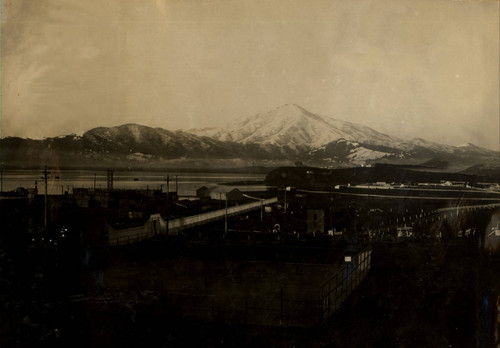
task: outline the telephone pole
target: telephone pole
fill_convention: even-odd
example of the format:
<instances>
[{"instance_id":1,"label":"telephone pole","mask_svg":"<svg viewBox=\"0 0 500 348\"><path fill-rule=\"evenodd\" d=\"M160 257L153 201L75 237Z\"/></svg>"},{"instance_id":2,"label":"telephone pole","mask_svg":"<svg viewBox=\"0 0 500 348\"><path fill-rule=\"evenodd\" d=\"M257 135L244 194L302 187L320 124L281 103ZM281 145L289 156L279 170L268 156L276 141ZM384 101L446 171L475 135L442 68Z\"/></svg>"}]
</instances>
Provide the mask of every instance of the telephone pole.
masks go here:
<instances>
[{"instance_id":1,"label":"telephone pole","mask_svg":"<svg viewBox=\"0 0 500 348\"><path fill-rule=\"evenodd\" d=\"M225 239L227 234L227 221L228 215L227 217L228 211L228 198L227 193L226 191L225 198L225 227L224 238L222 239Z\"/></svg>"},{"instance_id":2,"label":"telephone pole","mask_svg":"<svg viewBox=\"0 0 500 348\"><path fill-rule=\"evenodd\" d=\"M261 225L263 222L263 209L264 211L263 202L265 200L261 199L260 201L261 203L260 215Z\"/></svg>"},{"instance_id":3,"label":"telephone pole","mask_svg":"<svg viewBox=\"0 0 500 348\"><path fill-rule=\"evenodd\" d=\"M176 175L175 178L176 182L175 180L176 188L176 197L178 197L178 175Z\"/></svg>"},{"instance_id":4,"label":"telephone pole","mask_svg":"<svg viewBox=\"0 0 500 348\"><path fill-rule=\"evenodd\" d=\"M47 181L47 168L45 165L44 170L44 185L45 189L44 204L44 224L45 230L47 227L47 203L48 199L47 186L48 188Z\"/></svg>"},{"instance_id":5,"label":"telephone pole","mask_svg":"<svg viewBox=\"0 0 500 348\"><path fill-rule=\"evenodd\" d=\"M167 174L167 180L166 178L167 184L167 204L169 200L169 177Z\"/></svg>"},{"instance_id":6,"label":"telephone pole","mask_svg":"<svg viewBox=\"0 0 500 348\"><path fill-rule=\"evenodd\" d=\"M107 170L107 189L109 192L113 191L113 180L114 182L113 175L114 175L113 170Z\"/></svg>"},{"instance_id":7,"label":"telephone pole","mask_svg":"<svg viewBox=\"0 0 500 348\"><path fill-rule=\"evenodd\" d=\"M168 174L166 179L167 183L167 199L166 208L167 206L166 213L166 226L167 236L169 233L169 212L170 208L169 195L169 178Z\"/></svg>"}]
</instances>

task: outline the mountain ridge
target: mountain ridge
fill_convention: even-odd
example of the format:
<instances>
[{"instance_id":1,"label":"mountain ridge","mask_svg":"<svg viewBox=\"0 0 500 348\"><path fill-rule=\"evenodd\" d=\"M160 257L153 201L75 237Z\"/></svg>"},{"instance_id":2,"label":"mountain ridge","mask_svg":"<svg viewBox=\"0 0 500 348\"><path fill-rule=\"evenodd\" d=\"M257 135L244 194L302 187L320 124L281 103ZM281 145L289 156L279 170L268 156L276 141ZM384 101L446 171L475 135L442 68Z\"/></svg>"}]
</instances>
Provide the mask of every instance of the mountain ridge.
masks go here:
<instances>
[{"instance_id":1,"label":"mountain ridge","mask_svg":"<svg viewBox=\"0 0 500 348\"><path fill-rule=\"evenodd\" d=\"M287 104L264 113L234 121L226 127L183 130L169 130L158 127L154 128L134 123L129 123L113 127L96 127L84 132L81 136L73 134L40 140L9 137L0 139L0 159L4 164L22 166L28 163L44 162L57 160L61 163L100 163L104 165L155 166L167 166L176 164L227 166L255 165L276 166L298 162L317 166L334 167L362 166L377 163L393 163L416 164L425 162L438 163L440 168L462 170L475 165L498 162L499 153L468 143L458 147L430 142L419 137L408 141L382 133L363 125L314 114L295 104Z\"/></svg>"},{"instance_id":2,"label":"mountain ridge","mask_svg":"<svg viewBox=\"0 0 500 348\"><path fill-rule=\"evenodd\" d=\"M265 113L261 113L254 116L240 119L232 122L226 127L219 128L191 129L187 131L197 135L205 135L221 140L248 143L275 144L273 145L300 147L308 144L311 147L318 147L338 139L343 138L350 141L365 142L382 145L387 145L391 143L403 143L400 139L376 131L369 127L362 125L314 114L295 104L286 104Z\"/></svg>"}]
</instances>

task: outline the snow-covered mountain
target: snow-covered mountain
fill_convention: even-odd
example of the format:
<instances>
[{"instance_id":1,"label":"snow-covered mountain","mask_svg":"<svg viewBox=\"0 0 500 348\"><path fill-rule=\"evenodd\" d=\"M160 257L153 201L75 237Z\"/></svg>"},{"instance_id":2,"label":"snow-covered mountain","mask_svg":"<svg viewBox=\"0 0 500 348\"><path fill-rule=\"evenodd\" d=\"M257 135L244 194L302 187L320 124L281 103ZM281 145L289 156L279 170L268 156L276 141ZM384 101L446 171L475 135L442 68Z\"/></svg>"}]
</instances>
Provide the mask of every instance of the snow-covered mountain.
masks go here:
<instances>
[{"instance_id":1,"label":"snow-covered mountain","mask_svg":"<svg viewBox=\"0 0 500 348\"><path fill-rule=\"evenodd\" d=\"M421 162L440 163L461 161L463 166L479 162L496 155L496 152L469 144L457 147L435 143L419 138L406 141L393 136L381 133L369 127L363 125L314 114L295 104L286 104L268 112L235 121L222 128L191 129L187 132L201 136L205 136L222 141L228 141L244 144L257 144L262 147L271 146L276 146L296 155L300 161L316 165L331 166L343 166L368 164L379 161L414 164Z\"/></svg>"},{"instance_id":2,"label":"snow-covered mountain","mask_svg":"<svg viewBox=\"0 0 500 348\"><path fill-rule=\"evenodd\" d=\"M420 164L437 169L458 171L474 165L486 163L498 163L499 153L467 143L457 147L430 142L420 138L404 141L396 137L378 132L369 127L314 114L296 105L288 104L262 114L236 121L223 128L211 128L173 131L134 124L127 124L115 127L100 127L89 130L81 136L71 135L40 140L23 139L15 137L0 139L0 161L6 165L23 166L37 166L56 161L57 165L76 166L163 166L168 165L185 166L242 166L255 165L278 166L301 162L306 165L335 167L356 166L378 163Z\"/></svg>"},{"instance_id":3,"label":"snow-covered mountain","mask_svg":"<svg viewBox=\"0 0 500 348\"><path fill-rule=\"evenodd\" d=\"M336 140L343 139L349 141L387 147L409 148L406 144L399 139L376 131L371 128L361 125L314 114L295 104L286 104L268 112L236 121L223 128L191 129L187 131L200 136L206 136L223 141L230 141L245 144L249 143L284 146L299 150L318 148Z\"/></svg>"},{"instance_id":4,"label":"snow-covered mountain","mask_svg":"<svg viewBox=\"0 0 500 348\"><path fill-rule=\"evenodd\" d=\"M161 157L169 158L183 156L206 156L212 153L224 157L228 154L228 145L211 138L198 136L182 131L171 131L160 128L155 128L134 124L126 124L120 126L107 128L103 127L95 128L84 133L81 138L84 148L90 152L99 153L108 152L127 154L144 154Z\"/></svg>"}]
</instances>

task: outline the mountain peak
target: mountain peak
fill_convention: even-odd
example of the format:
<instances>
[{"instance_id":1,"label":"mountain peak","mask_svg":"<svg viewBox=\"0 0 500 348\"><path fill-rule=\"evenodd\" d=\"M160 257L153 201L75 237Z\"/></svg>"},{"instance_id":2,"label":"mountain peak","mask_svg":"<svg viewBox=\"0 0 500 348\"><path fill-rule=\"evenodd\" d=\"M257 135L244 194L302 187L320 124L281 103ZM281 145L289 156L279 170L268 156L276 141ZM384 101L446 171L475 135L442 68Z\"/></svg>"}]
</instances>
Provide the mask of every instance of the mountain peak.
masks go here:
<instances>
[{"instance_id":1,"label":"mountain peak","mask_svg":"<svg viewBox=\"0 0 500 348\"><path fill-rule=\"evenodd\" d=\"M207 131L197 130L193 131L194 134L210 136L218 140L237 142L243 144L275 145L292 149L302 149L319 147L342 138L354 142L366 143L374 145L391 146L395 144L402 144L401 140L378 132L368 127L315 114L294 103L281 105L270 111L235 121L224 128L216 130L212 129Z\"/></svg>"},{"instance_id":2,"label":"mountain peak","mask_svg":"<svg viewBox=\"0 0 500 348\"><path fill-rule=\"evenodd\" d=\"M264 114L258 114L253 117L257 117L267 115L265 116L285 117L289 119L289 120L294 117L307 117L315 119L322 119L319 115L314 114L297 104L284 104ZM251 117L246 119L253 119Z\"/></svg>"},{"instance_id":3,"label":"mountain peak","mask_svg":"<svg viewBox=\"0 0 500 348\"><path fill-rule=\"evenodd\" d=\"M298 110L306 113L310 113L306 109L297 104L291 103L293 104L284 104L276 108L277 109L295 110Z\"/></svg>"},{"instance_id":4,"label":"mountain peak","mask_svg":"<svg viewBox=\"0 0 500 348\"><path fill-rule=\"evenodd\" d=\"M412 164L425 161L436 168L459 168L489 161L498 163L498 153L467 143L457 147L437 144L420 138L405 141L379 132L369 127L312 113L297 104L285 104L267 112L233 122L224 128L193 129L187 132L180 130L174 132L160 128L154 128L133 123L112 127L98 127L85 132L81 137L73 135L39 140L27 140L19 138L0 139L0 160L25 166L25 158L34 158L33 149L39 149L44 156L37 157L44 161L55 153L67 163L95 163L100 160L105 166L110 163L123 164L146 163L164 165L168 163L187 163L192 161L204 166L212 164L215 158L225 165L229 163L233 166L256 161L266 165L288 164L298 160L309 165L333 166L360 165L379 162Z\"/></svg>"}]
</instances>

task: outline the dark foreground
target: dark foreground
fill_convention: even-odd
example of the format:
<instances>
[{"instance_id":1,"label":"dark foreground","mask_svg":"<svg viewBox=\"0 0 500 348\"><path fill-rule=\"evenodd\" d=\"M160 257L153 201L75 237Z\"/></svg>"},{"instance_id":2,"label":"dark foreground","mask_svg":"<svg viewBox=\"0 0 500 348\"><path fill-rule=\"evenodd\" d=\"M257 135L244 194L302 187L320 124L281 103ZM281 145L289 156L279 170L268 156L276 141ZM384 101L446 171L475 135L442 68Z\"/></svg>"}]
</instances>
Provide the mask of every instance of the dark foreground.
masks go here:
<instances>
[{"instance_id":1,"label":"dark foreground","mask_svg":"<svg viewBox=\"0 0 500 348\"><path fill-rule=\"evenodd\" d=\"M205 347L228 346L264 346L287 347L298 346L363 347L489 347L494 345L496 328L496 304L500 286L500 259L483 253L473 241L462 239L454 239L444 243L428 240L399 243L384 243L374 244L371 270L358 289L354 291L337 313L321 325L311 328L271 327L214 320L196 319L183 313L182 306L176 306L172 299L173 292L162 292L161 278L143 271L170 263L181 269L189 264L206 265L216 263L230 269L230 276L237 280L241 268L233 265L256 261L252 246L240 247L238 253L226 246L219 247L214 254L214 247L193 247L188 244L174 246L177 252L172 252L172 245L145 244L108 251L103 257L107 263L101 268L76 269L59 264L50 251L30 253L18 250L17 260L13 251L2 250L2 286L0 310L1 335L0 346L29 346L43 344L55 346L156 346L160 347L201 346ZM281 267L284 259L288 265L307 259L314 250L300 252L302 260L291 259L287 248L277 246L267 256L267 268ZM138 269L132 283L119 285L120 269ZM337 261L326 258L318 261L324 267L325 263ZM308 273L299 275L308 283ZM113 282L106 272L114 272Z\"/></svg>"}]
</instances>

